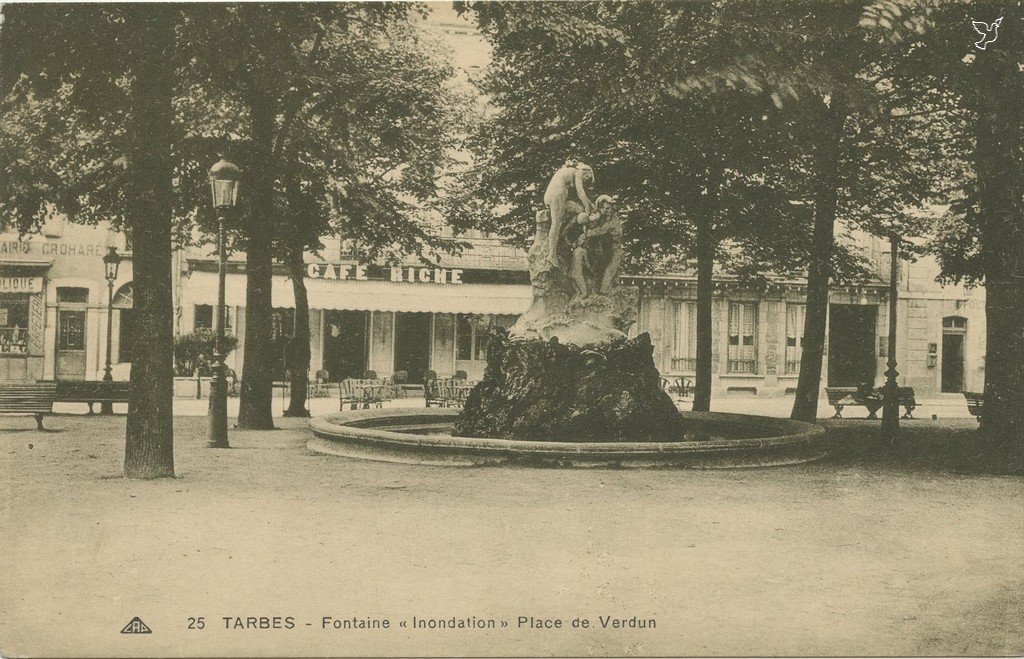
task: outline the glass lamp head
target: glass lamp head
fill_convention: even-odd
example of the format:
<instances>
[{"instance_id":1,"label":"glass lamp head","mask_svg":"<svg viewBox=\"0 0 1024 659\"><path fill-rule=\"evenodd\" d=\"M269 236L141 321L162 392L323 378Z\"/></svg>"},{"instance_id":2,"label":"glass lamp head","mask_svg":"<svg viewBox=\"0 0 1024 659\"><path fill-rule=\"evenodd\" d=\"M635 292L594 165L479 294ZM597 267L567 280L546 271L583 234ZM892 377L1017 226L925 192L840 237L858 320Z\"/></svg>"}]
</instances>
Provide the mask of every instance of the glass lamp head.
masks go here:
<instances>
[{"instance_id":1,"label":"glass lamp head","mask_svg":"<svg viewBox=\"0 0 1024 659\"><path fill-rule=\"evenodd\" d=\"M117 279L119 266L122 259L115 246L110 246L108 249L108 253L103 256L103 260L105 269L105 277L107 281L111 283Z\"/></svg>"},{"instance_id":2,"label":"glass lamp head","mask_svg":"<svg viewBox=\"0 0 1024 659\"><path fill-rule=\"evenodd\" d=\"M241 174L241 170L231 162L222 158L209 169L209 176L213 204L214 208L231 208L237 205Z\"/></svg>"}]
</instances>

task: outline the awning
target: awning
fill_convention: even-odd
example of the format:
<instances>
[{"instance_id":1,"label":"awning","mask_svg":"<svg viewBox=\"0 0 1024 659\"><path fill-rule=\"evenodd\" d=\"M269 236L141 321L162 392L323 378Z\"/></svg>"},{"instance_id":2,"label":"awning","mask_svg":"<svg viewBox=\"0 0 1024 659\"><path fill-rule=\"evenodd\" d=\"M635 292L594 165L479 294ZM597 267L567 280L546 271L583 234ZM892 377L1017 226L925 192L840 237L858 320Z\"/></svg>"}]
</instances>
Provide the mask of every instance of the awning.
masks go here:
<instances>
[{"instance_id":1,"label":"awning","mask_svg":"<svg viewBox=\"0 0 1024 659\"><path fill-rule=\"evenodd\" d=\"M0 257L0 267L35 268L49 268L53 263L53 259L49 258L31 255L5 255Z\"/></svg>"},{"instance_id":2,"label":"awning","mask_svg":"<svg viewBox=\"0 0 1024 659\"><path fill-rule=\"evenodd\" d=\"M523 314L532 300L531 286L510 284L444 284L377 281L329 280L306 278L305 283L311 309L486 314ZM217 304L217 273L194 271L182 280L182 299L188 304ZM291 280L284 276L273 276L272 281L272 303L274 307L294 308L294 298ZM246 279L244 275L228 274L226 280L226 302L228 306L246 306Z\"/></svg>"}]
</instances>

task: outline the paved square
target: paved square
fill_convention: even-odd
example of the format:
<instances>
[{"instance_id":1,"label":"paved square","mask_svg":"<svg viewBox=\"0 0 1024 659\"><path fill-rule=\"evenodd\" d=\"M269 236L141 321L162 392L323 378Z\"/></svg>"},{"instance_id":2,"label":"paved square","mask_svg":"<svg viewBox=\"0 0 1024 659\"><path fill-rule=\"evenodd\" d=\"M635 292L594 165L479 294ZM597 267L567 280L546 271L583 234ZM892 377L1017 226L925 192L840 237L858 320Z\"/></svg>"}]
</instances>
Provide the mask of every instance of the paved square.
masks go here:
<instances>
[{"instance_id":1,"label":"paved square","mask_svg":"<svg viewBox=\"0 0 1024 659\"><path fill-rule=\"evenodd\" d=\"M864 431L878 427L862 421L828 423L840 451L825 462L794 467L731 471L571 471L519 468L456 469L353 461L309 453L304 419L279 419L277 432L231 432L232 451L205 449L202 417L176 417L177 479L143 482L121 479L124 417L68 416L47 421L58 432L38 433L31 418L0 418L0 471L3 475L0 608L0 647L5 655L247 654L251 655L724 654L1019 654L1024 648L1024 506L1024 481L1018 476L958 475L925 450L902 461L865 458ZM967 436L976 423L958 419L904 423L910 438L938 450ZM399 628L414 616L421 619L469 618L507 620L509 628L448 630ZM390 619L390 629L322 629L324 619ZM293 617L293 629L246 629L246 618L273 618ZM605 616L657 621L653 629L601 627ZM564 620L562 628L519 628L518 616ZM137 615L152 634L119 633ZM574 617L592 620L589 630L571 627ZM200 618L205 628L189 630L189 618Z\"/></svg>"}]
</instances>

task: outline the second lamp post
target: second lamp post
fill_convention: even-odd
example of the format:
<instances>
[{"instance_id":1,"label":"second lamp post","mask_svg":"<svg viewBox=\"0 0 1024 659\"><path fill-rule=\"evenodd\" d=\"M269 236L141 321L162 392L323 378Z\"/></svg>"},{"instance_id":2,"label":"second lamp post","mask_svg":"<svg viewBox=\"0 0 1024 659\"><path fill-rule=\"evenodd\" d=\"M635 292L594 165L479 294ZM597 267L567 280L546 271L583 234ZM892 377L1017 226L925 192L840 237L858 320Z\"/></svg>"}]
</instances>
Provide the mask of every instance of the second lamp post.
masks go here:
<instances>
[{"instance_id":1,"label":"second lamp post","mask_svg":"<svg viewBox=\"0 0 1024 659\"><path fill-rule=\"evenodd\" d=\"M231 162L222 158L209 169L209 176L213 205L218 215L218 293L216 313L214 321L215 329L214 363L209 402L208 448L229 448L227 421L227 386L224 348L225 336L226 247L225 240L225 225L226 214L237 205L241 174L241 170Z\"/></svg>"},{"instance_id":2,"label":"second lamp post","mask_svg":"<svg viewBox=\"0 0 1024 659\"><path fill-rule=\"evenodd\" d=\"M117 280L121 258L115 246L110 246L107 253L103 258L106 279L108 286L106 347L106 357L103 380L105 387L111 386L105 383L113 383L112 370L112 357L111 353L112 341L113 294L115 281ZM108 399L101 402L101 413L112 414L113 410L108 390L104 392Z\"/></svg>"}]
</instances>

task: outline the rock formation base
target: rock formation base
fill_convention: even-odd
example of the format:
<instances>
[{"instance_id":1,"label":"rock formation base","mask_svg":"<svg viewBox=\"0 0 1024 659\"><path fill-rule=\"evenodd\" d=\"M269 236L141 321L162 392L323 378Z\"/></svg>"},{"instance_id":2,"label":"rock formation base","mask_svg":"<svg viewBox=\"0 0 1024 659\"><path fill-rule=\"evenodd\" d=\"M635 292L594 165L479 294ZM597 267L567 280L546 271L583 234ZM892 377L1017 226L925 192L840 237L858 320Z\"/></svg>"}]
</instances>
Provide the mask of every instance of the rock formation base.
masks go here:
<instances>
[{"instance_id":1,"label":"rock formation base","mask_svg":"<svg viewBox=\"0 0 1024 659\"><path fill-rule=\"evenodd\" d=\"M661 388L659 374L653 362L653 347L647 333L632 339L617 339L609 342L582 346L551 341L512 339L499 335L492 338L488 347L488 363L484 378L471 393L454 427L455 436L558 441L670 441L693 438L684 437L682 418L671 399Z\"/></svg>"}]
</instances>

